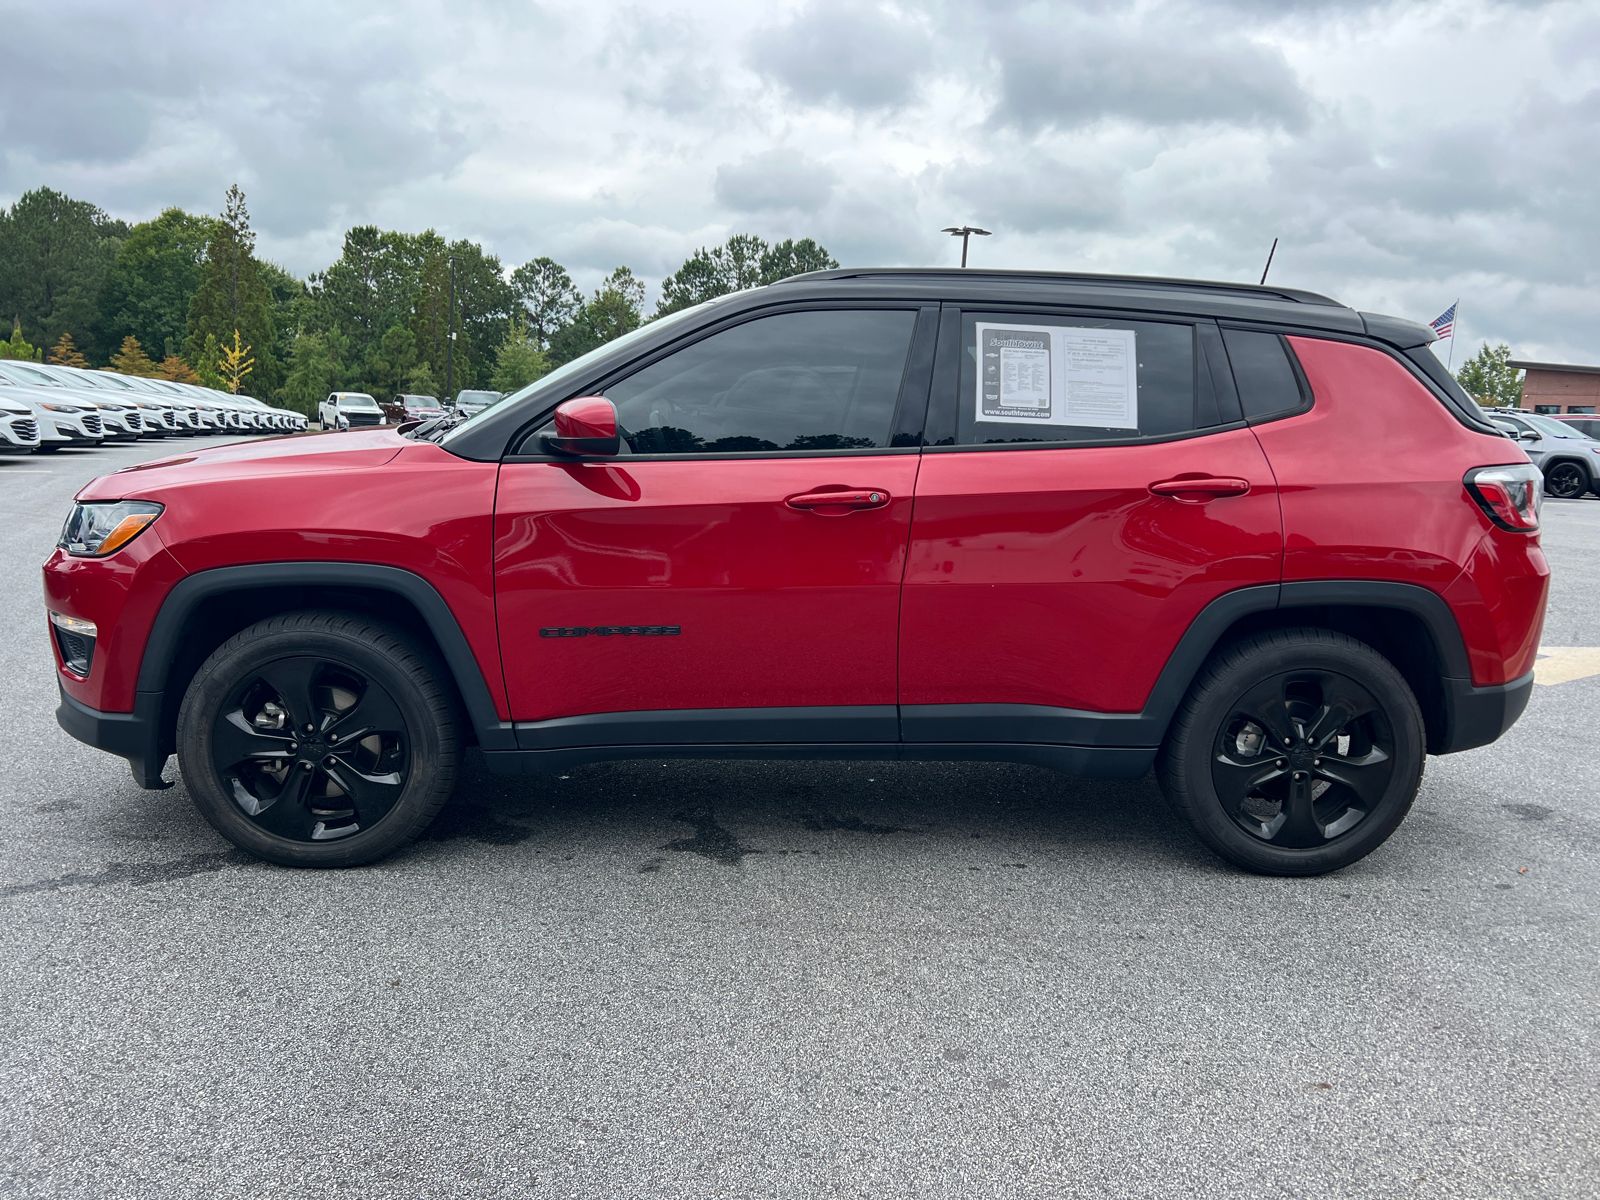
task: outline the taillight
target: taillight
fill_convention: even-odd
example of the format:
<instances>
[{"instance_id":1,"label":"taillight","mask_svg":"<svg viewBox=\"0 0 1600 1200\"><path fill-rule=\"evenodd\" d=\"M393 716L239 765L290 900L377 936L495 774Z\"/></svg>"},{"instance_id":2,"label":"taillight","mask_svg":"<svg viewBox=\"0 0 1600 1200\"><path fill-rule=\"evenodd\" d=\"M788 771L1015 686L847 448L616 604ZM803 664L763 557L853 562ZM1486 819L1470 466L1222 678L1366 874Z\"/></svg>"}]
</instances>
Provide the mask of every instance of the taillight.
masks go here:
<instances>
[{"instance_id":1,"label":"taillight","mask_svg":"<svg viewBox=\"0 0 1600 1200\"><path fill-rule=\"evenodd\" d=\"M1538 531L1544 479L1541 471L1531 463L1512 465L1480 467L1469 471L1464 479L1466 487L1485 514L1500 528L1518 532Z\"/></svg>"}]
</instances>

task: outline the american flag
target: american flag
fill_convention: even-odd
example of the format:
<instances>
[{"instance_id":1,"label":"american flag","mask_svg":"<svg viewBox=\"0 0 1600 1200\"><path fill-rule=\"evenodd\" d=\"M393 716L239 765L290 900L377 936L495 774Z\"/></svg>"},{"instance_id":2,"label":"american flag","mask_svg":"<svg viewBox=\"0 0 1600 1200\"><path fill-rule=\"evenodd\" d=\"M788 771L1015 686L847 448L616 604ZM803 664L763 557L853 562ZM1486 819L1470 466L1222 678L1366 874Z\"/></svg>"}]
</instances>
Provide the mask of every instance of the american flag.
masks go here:
<instances>
[{"instance_id":1,"label":"american flag","mask_svg":"<svg viewBox=\"0 0 1600 1200\"><path fill-rule=\"evenodd\" d=\"M1440 340L1452 337L1454 324L1459 301L1454 303L1443 313L1429 324Z\"/></svg>"}]
</instances>

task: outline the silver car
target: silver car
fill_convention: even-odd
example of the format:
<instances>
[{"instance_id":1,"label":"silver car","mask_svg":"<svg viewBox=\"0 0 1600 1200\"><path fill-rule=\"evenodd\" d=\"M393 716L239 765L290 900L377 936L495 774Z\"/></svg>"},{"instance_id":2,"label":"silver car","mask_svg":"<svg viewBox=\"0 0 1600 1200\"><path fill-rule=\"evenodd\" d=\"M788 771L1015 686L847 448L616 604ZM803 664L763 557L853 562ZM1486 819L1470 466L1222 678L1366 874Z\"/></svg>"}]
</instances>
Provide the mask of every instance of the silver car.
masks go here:
<instances>
[{"instance_id":1,"label":"silver car","mask_svg":"<svg viewBox=\"0 0 1600 1200\"><path fill-rule=\"evenodd\" d=\"M1600 442L1569 424L1541 415L1495 409L1487 414L1490 420L1520 444L1530 459L1545 475L1545 491L1553 497L1570 499L1579 498L1590 492L1600 495Z\"/></svg>"}]
</instances>

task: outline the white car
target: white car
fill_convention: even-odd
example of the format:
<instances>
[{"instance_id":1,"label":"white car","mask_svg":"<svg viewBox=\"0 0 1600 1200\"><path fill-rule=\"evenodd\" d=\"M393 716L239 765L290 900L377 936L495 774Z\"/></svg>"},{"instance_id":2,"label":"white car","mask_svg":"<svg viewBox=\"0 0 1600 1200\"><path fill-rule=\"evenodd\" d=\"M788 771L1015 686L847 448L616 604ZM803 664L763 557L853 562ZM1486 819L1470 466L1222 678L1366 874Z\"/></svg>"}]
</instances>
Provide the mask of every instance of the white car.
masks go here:
<instances>
[{"instance_id":1,"label":"white car","mask_svg":"<svg viewBox=\"0 0 1600 1200\"><path fill-rule=\"evenodd\" d=\"M44 370L42 364L12 360L0 360L0 383L29 388L45 388L51 391L53 400L100 413L105 440L133 441L145 432L145 414L137 404L122 402L99 389L68 382Z\"/></svg>"},{"instance_id":2,"label":"white car","mask_svg":"<svg viewBox=\"0 0 1600 1200\"><path fill-rule=\"evenodd\" d=\"M386 417L373 396L364 393L336 392L331 394L319 406L319 420L324 430L347 430L353 428L386 425Z\"/></svg>"},{"instance_id":3,"label":"white car","mask_svg":"<svg viewBox=\"0 0 1600 1200\"><path fill-rule=\"evenodd\" d=\"M41 443L37 418L30 406L17 400L9 400L0 395L0 454L26 454L38 449Z\"/></svg>"},{"instance_id":4,"label":"white car","mask_svg":"<svg viewBox=\"0 0 1600 1200\"><path fill-rule=\"evenodd\" d=\"M103 444L104 436L101 413L97 406L80 400L74 395L63 390L45 387L20 387L4 383L0 388L0 399L10 404L27 407L35 419L40 444L35 448L42 452L52 452L68 445L97 446Z\"/></svg>"},{"instance_id":5,"label":"white car","mask_svg":"<svg viewBox=\"0 0 1600 1200\"><path fill-rule=\"evenodd\" d=\"M137 406L141 417L141 435L148 437L159 437L184 433L187 423L179 407L127 385L124 377L108 372L101 372L44 363L25 364L32 371L54 380L56 385L71 390L79 397L105 403Z\"/></svg>"}]
</instances>

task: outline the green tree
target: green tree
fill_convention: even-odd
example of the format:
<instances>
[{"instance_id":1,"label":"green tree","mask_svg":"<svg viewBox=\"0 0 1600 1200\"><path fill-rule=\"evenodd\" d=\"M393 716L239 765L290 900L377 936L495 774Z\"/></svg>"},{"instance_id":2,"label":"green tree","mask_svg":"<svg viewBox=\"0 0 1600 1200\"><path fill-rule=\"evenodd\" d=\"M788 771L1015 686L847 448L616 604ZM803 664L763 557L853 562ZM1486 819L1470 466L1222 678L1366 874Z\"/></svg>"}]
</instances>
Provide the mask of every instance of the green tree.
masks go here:
<instances>
[{"instance_id":1,"label":"green tree","mask_svg":"<svg viewBox=\"0 0 1600 1200\"><path fill-rule=\"evenodd\" d=\"M363 389L385 400L402 390L405 382L417 364L416 338L408 328L397 324L386 330L367 355L363 377L368 386Z\"/></svg>"},{"instance_id":2,"label":"green tree","mask_svg":"<svg viewBox=\"0 0 1600 1200\"><path fill-rule=\"evenodd\" d=\"M761 283L768 284L796 275L820 270L837 270L841 265L823 247L810 238L797 240L787 239L764 252L761 257Z\"/></svg>"},{"instance_id":3,"label":"green tree","mask_svg":"<svg viewBox=\"0 0 1600 1200\"><path fill-rule=\"evenodd\" d=\"M227 384L222 374L221 364L223 353L221 342L214 333L207 333L204 340L193 360L194 370L203 386L218 390L227 390Z\"/></svg>"},{"instance_id":4,"label":"green tree","mask_svg":"<svg viewBox=\"0 0 1600 1200\"><path fill-rule=\"evenodd\" d=\"M0 343L0 359L9 359L25 361L39 361L42 357L42 349L34 347L23 338L19 319L14 319L14 326L10 340Z\"/></svg>"},{"instance_id":5,"label":"green tree","mask_svg":"<svg viewBox=\"0 0 1600 1200\"><path fill-rule=\"evenodd\" d=\"M112 369L121 374L142 377L155 377L159 373L156 366L145 352L136 337L129 335L123 339L120 350L110 358L109 364Z\"/></svg>"},{"instance_id":6,"label":"green tree","mask_svg":"<svg viewBox=\"0 0 1600 1200\"><path fill-rule=\"evenodd\" d=\"M1523 372L1509 366L1511 354L1509 346L1503 343L1491 348L1486 341L1477 353L1467 360L1456 374L1457 382L1483 407L1517 407L1521 399Z\"/></svg>"},{"instance_id":7,"label":"green tree","mask_svg":"<svg viewBox=\"0 0 1600 1200\"><path fill-rule=\"evenodd\" d=\"M529 336L537 349L545 349L554 334L571 321L584 302L566 270L547 256L528 261L513 272L510 283Z\"/></svg>"},{"instance_id":8,"label":"green tree","mask_svg":"<svg viewBox=\"0 0 1600 1200\"><path fill-rule=\"evenodd\" d=\"M439 397L440 385L427 361L417 362L405 379L403 390L409 394Z\"/></svg>"},{"instance_id":9,"label":"green tree","mask_svg":"<svg viewBox=\"0 0 1600 1200\"><path fill-rule=\"evenodd\" d=\"M126 223L111 218L97 206L42 187L24 194L7 209L0 210L0 312L12 313L21 326L24 338L35 345L52 345L68 333L81 351L95 357L102 350L96 339L99 305L109 270L128 231Z\"/></svg>"},{"instance_id":10,"label":"green tree","mask_svg":"<svg viewBox=\"0 0 1600 1200\"><path fill-rule=\"evenodd\" d=\"M344 358L348 351L348 339L336 331L326 332L302 332L294 339L289 347L287 379L277 398L287 406L308 416L314 415L320 402L331 392L344 390L345 378Z\"/></svg>"},{"instance_id":11,"label":"green tree","mask_svg":"<svg viewBox=\"0 0 1600 1200\"><path fill-rule=\"evenodd\" d=\"M763 284L762 257L771 251L767 243L754 235L736 234L723 245L709 249L700 248L675 272L662 281L662 293L654 315L659 317L725 294Z\"/></svg>"},{"instance_id":12,"label":"green tree","mask_svg":"<svg viewBox=\"0 0 1600 1200\"><path fill-rule=\"evenodd\" d=\"M156 219L135 225L122 242L108 274L99 319L100 341L108 347L121 345L124 338L133 336L154 354L175 356L186 341L190 309L201 283L206 247L211 235L213 220L174 208L165 209Z\"/></svg>"},{"instance_id":13,"label":"green tree","mask_svg":"<svg viewBox=\"0 0 1600 1200\"><path fill-rule=\"evenodd\" d=\"M537 343L529 328L519 316L514 315L510 321L505 335L497 351L495 368L491 380L493 389L507 393L518 390L547 373L550 368L549 360Z\"/></svg>"},{"instance_id":14,"label":"green tree","mask_svg":"<svg viewBox=\"0 0 1600 1200\"><path fill-rule=\"evenodd\" d=\"M552 366L559 366L639 327L643 320L642 311L645 289L643 283L635 278L628 267L617 267L569 324L554 334L547 355Z\"/></svg>"},{"instance_id":15,"label":"green tree","mask_svg":"<svg viewBox=\"0 0 1600 1200\"><path fill-rule=\"evenodd\" d=\"M235 184L227 190L223 216L212 223L199 286L191 302L184 355L204 378L207 372L196 361L204 356L207 337L215 338L219 349L232 344L235 334L255 352L254 385L271 392L280 381L280 371L272 350L275 341L272 317L272 300L253 252L255 241L243 192Z\"/></svg>"}]
</instances>

